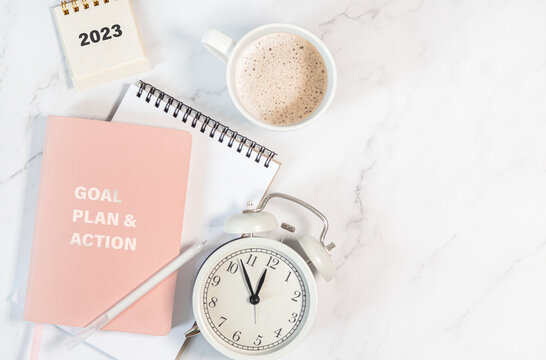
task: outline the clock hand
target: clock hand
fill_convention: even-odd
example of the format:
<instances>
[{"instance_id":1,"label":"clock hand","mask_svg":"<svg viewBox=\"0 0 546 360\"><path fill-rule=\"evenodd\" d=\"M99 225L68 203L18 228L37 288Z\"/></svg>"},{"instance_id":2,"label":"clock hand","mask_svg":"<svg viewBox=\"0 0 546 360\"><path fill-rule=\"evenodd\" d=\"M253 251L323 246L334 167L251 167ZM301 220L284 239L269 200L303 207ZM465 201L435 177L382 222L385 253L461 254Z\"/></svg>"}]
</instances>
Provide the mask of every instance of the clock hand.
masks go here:
<instances>
[{"instance_id":1,"label":"clock hand","mask_svg":"<svg viewBox=\"0 0 546 360\"><path fill-rule=\"evenodd\" d=\"M249 299L250 303L253 304L254 316L254 324L257 324L257 313L256 304L258 304L260 300L258 296L254 294L250 280L247 271L241 259L240 261L241 267L242 267L245 280L249 290L250 290L251 294L251 295Z\"/></svg>"},{"instance_id":2,"label":"clock hand","mask_svg":"<svg viewBox=\"0 0 546 360\"><path fill-rule=\"evenodd\" d=\"M257 305L260 301L259 295L258 295L263 285L265 278L267 270L267 268L266 268L263 273L259 280L258 286L257 287L256 292L252 297L251 295L250 301L254 306L254 323L256 326L257 322Z\"/></svg>"},{"instance_id":3,"label":"clock hand","mask_svg":"<svg viewBox=\"0 0 546 360\"><path fill-rule=\"evenodd\" d=\"M256 326L257 322L257 306L255 305L253 305L254 311L254 323Z\"/></svg>"},{"instance_id":4,"label":"clock hand","mask_svg":"<svg viewBox=\"0 0 546 360\"><path fill-rule=\"evenodd\" d=\"M266 268L263 273L259 281L256 291L255 296L258 297L258 295L263 285L265 278L267 270L267 268Z\"/></svg>"},{"instance_id":5,"label":"clock hand","mask_svg":"<svg viewBox=\"0 0 546 360\"><path fill-rule=\"evenodd\" d=\"M251 295L250 299L254 296L254 292L252 288L251 282L249 278L248 274L242 260L240 260L240 263L242 267L244 275L245 280ZM252 300L249 301L253 302L252 301Z\"/></svg>"}]
</instances>

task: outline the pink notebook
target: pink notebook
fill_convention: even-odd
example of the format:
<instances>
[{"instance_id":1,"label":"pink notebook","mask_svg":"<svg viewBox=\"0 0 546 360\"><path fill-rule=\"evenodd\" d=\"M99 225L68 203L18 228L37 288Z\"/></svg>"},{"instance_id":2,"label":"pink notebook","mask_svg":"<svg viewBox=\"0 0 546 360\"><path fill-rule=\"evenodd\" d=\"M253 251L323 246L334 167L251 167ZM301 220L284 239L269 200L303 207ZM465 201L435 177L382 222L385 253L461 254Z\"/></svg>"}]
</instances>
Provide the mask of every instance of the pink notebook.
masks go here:
<instances>
[{"instance_id":1,"label":"pink notebook","mask_svg":"<svg viewBox=\"0 0 546 360\"><path fill-rule=\"evenodd\" d=\"M187 186L191 146L191 135L183 131L90 120L50 116L48 120L44 149L30 269L25 308L25 320L63 325L83 327L135 288L164 265L179 254ZM105 329L156 335L169 333L171 326L176 276L173 274L109 324Z\"/></svg>"}]
</instances>

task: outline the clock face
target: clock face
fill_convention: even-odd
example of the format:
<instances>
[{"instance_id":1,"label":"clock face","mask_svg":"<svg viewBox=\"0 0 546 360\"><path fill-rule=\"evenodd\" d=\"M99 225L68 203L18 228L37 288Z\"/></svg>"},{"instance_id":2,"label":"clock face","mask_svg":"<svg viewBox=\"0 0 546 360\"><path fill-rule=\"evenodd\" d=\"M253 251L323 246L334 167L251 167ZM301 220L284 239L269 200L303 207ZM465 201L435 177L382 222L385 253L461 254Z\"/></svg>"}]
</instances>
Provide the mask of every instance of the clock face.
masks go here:
<instances>
[{"instance_id":1,"label":"clock face","mask_svg":"<svg viewBox=\"0 0 546 360\"><path fill-rule=\"evenodd\" d=\"M245 356L270 355L284 349L301 337L310 324L316 310L316 289L312 274L305 262L295 251L275 240L260 238L241 238L233 241L219 248L208 258L199 272L194 291L194 310L199 327L209 342L218 350L233 358L244 358Z\"/></svg>"}]
</instances>

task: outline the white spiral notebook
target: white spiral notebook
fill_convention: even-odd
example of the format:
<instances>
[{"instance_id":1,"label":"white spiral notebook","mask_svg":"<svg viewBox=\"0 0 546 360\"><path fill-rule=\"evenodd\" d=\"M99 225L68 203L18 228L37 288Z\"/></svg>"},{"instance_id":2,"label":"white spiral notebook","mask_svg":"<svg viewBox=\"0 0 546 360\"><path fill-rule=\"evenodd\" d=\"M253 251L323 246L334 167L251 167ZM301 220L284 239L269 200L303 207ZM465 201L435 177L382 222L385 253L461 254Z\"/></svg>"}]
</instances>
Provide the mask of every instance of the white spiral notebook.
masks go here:
<instances>
[{"instance_id":1,"label":"white spiral notebook","mask_svg":"<svg viewBox=\"0 0 546 360\"><path fill-rule=\"evenodd\" d=\"M140 354L142 359L174 359L184 340L184 333L194 322L191 306L191 294L195 275L200 264L208 254L230 236L223 235L223 223L229 215L242 211L248 199L257 204L265 193L278 170L280 165L274 158L276 154L271 150L253 141L215 120L190 107L148 84L141 82L139 86L131 85L111 121L186 130L192 134L192 150L184 220L182 246L185 248L205 238L210 240L199 258L181 269L177 281L173 327L169 335L162 337L114 332L102 332L90 338L87 343L118 359L127 359L134 358L134 354Z\"/></svg>"}]
</instances>

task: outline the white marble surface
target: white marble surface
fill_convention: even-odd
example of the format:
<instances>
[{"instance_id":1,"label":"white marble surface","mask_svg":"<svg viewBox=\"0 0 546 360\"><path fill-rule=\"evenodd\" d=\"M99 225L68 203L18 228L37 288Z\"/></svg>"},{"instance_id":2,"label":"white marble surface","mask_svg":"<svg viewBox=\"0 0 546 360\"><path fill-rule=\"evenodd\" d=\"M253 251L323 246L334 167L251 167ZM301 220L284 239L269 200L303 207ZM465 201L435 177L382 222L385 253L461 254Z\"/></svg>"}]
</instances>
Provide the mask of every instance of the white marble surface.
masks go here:
<instances>
[{"instance_id":1,"label":"white marble surface","mask_svg":"<svg viewBox=\"0 0 546 360\"><path fill-rule=\"evenodd\" d=\"M334 254L338 277L329 284L319 280L320 310L311 335L288 359L545 359L546 351L546 2L537 1L434 1L430 0L380 1L155 1L133 0L153 70L140 77L198 105L207 112L277 150L284 164L272 189L300 196L324 210L331 222L330 238L338 242ZM0 292L0 339L3 359L28 359L32 325L22 321L22 312L4 301L27 274L45 120L48 114L104 119L110 116L129 79L77 94L71 87L49 8L57 2L0 0ZM237 38L257 25L282 21L302 26L321 36L332 51L339 70L339 90L329 111L313 126L290 134L270 133L246 123L233 107L226 90L223 65L200 47L200 33L214 26ZM70 353L57 344L66 336L51 326L46 326L41 359L105 359L104 355L84 346ZM201 339L189 344L187 359L222 358Z\"/></svg>"}]
</instances>

